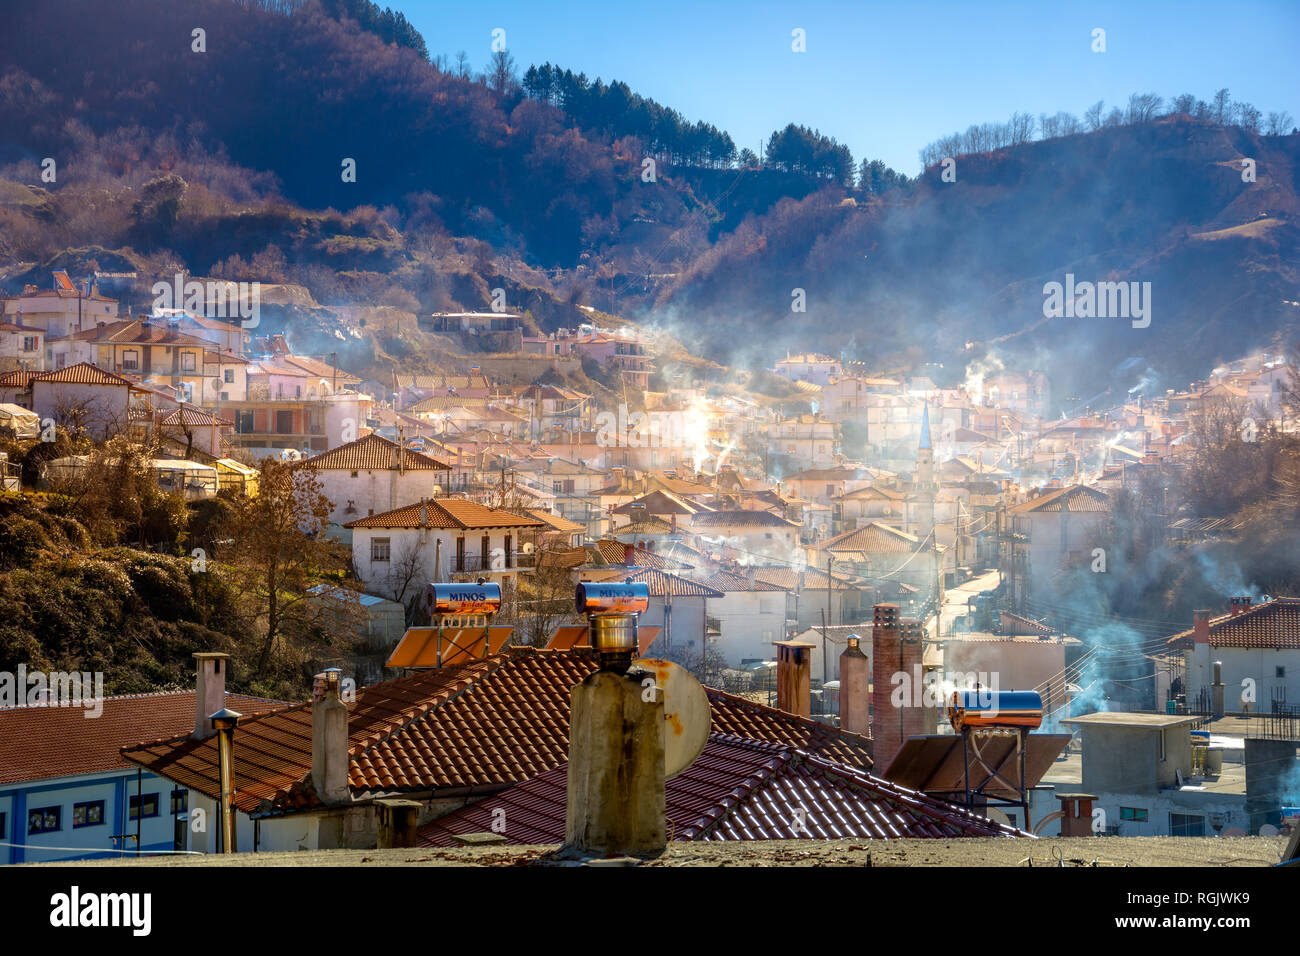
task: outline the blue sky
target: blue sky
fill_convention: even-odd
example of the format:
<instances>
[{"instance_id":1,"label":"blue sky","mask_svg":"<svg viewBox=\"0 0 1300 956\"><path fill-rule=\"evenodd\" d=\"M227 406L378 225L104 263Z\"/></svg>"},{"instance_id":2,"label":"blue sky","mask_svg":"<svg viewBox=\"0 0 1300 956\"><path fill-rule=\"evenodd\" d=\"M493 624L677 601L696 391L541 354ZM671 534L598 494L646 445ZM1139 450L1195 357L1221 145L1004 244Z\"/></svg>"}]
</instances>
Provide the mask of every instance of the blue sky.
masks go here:
<instances>
[{"instance_id":1,"label":"blue sky","mask_svg":"<svg viewBox=\"0 0 1300 956\"><path fill-rule=\"evenodd\" d=\"M1207 100L1221 86L1265 112L1286 109L1300 125L1300 0L1051 3L1047 2L684 2L680 0L532 0L379 0L402 11L426 39L431 55L466 51L476 71L486 66L493 28L502 28L520 70L546 60L596 78L624 80L633 90L728 131L739 147L756 148L774 130L792 121L819 129L849 146L856 160L878 157L908 175L919 171L918 150L932 140L975 123L1005 120L1013 111L1081 113L1099 99L1121 105L1131 92L1192 93ZM805 30L807 52L791 52L791 30ZM1106 29L1106 53L1092 52L1092 29Z\"/></svg>"}]
</instances>

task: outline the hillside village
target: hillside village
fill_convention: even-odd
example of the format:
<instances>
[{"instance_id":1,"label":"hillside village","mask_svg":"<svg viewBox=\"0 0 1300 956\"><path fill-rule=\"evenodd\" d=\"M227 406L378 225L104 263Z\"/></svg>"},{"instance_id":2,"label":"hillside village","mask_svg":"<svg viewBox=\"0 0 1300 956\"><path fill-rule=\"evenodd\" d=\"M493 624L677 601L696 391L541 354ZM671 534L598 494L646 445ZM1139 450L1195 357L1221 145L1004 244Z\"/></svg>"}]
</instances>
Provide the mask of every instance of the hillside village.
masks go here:
<instances>
[{"instance_id":1,"label":"hillside village","mask_svg":"<svg viewBox=\"0 0 1300 956\"><path fill-rule=\"evenodd\" d=\"M297 354L288 336L182 307L135 310L105 292L108 277L53 272L50 283L4 299L0 326L0 416L6 507L48 508L80 497L131 458L174 509L247 508L260 497L281 497L303 549L327 542L342 557L332 573L319 564L270 588L272 597L326 609L339 642L293 653L316 682L280 699L235 692L230 653L197 644L182 652L195 684L106 697L93 733L76 735L80 714L27 701L0 711L0 824L11 863L133 852L220 849L221 831L186 826L196 810L220 816L220 738L207 715L234 710L237 850L463 844L475 835L521 845L563 842L569 687L597 669L592 637L572 601L575 585L644 584L636 652L687 668L707 687L711 734L694 766L667 784L668 819L678 840L1051 835L1198 836L1290 833L1300 793L1300 593L1263 593L1247 574L1219 576L1218 604L1187 615L1112 612L1152 555L1194 564L1237 533L1251 515L1206 512L1170 490L1212 450L1289 447L1297 432L1296 371L1285 355L1246 355L1174 390L1100 397L1060 415L1047 375L1034 368L873 368L819 353L773 354L766 375L789 386L782 398L677 374L652 391L661 342L638 327L589 325L536 335L509 312L455 312L420 318L463 350L440 355L441 374L394 369L382 380L329 354ZM951 693L987 682L1037 694L1041 704L1015 786L994 772L972 791L953 784ZM438 620L428 586L455 582L500 585L492 619ZM615 386L587 392L545 373L554 357L571 357ZM192 553L196 573L234 561L242 542L218 535ZM890 702L891 687L913 674L936 690L939 702ZM527 827L498 832L491 817L497 807L530 808ZM772 797L798 809L799 826L771 820L760 807ZM261 664L289 652L292 638L269 633ZM344 699L342 724L317 717Z\"/></svg>"}]
</instances>

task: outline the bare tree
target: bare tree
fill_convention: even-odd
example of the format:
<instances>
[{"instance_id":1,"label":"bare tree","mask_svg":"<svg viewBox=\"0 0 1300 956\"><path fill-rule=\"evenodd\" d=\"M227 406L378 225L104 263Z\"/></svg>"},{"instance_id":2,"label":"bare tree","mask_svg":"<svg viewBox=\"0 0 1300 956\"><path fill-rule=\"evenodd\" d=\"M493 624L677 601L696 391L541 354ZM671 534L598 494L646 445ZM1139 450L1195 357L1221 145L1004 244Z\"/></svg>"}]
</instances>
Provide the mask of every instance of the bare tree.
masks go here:
<instances>
[{"instance_id":1,"label":"bare tree","mask_svg":"<svg viewBox=\"0 0 1300 956\"><path fill-rule=\"evenodd\" d=\"M1287 135L1289 127L1293 127L1293 118L1287 111L1269 112L1265 126L1265 135L1276 136Z\"/></svg>"},{"instance_id":2,"label":"bare tree","mask_svg":"<svg viewBox=\"0 0 1300 956\"><path fill-rule=\"evenodd\" d=\"M1089 130L1095 131L1101 128L1103 124L1104 100L1099 100L1085 111L1084 118Z\"/></svg>"},{"instance_id":3,"label":"bare tree","mask_svg":"<svg viewBox=\"0 0 1300 956\"><path fill-rule=\"evenodd\" d=\"M487 75L489 87L499 94L504 96L513 92L518 86L514 58L506 49L495 51L492 55Z\"/></svg>"}]
</instances>

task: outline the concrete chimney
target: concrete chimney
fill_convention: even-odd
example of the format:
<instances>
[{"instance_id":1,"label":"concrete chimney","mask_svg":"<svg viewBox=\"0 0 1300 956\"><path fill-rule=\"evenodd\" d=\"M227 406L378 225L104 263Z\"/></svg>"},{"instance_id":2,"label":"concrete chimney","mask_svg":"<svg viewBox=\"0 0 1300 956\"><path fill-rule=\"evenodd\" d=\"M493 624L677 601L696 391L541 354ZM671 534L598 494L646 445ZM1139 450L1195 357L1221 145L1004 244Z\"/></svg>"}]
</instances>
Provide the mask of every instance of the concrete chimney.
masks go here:
<instances>
[{"instance_id":1,"label":"concrete chimney","mask_svg":"<svg viewBox=\"0 0 1300 956\"><path fill-rule=\"evenodd\" d=\"M197 652L192 655L197 660L195 697L196 717L193 739L205 739L215 734L209 717L225 708L225 693L229 654L218 652Z\"/></svg>"},{"instance_id":2,"label":"concrete chimney","mask_svg":"<svg viewBox=\"0 0 1300 956\"><path fill-rule=\"evenodd\" d=\"M1212 703L1213 711L1215 719L1224 717L1225 712L1225 686L1222 680L1222 661L1213 661Z\"/></svg>"},{"instance_id":3,"label":"concrete chimney","mask_svg":"<svg viewBox=\"0 0 1300 956\"><path fill-rule=\"evenodd\" d=\"M777 709L806 718L811 716L810 683L811 657L815 644L799 641L775 641L778 653L777 684Z\"/></svg>"},{"instance_id":4,"label":"concrete chimney","mask_svg":"<svg viewBox=\"0 0 1300 956\"><path fill-rule=\"evenodd\" d=\"M569 760L566 776L566 850L605 855L659 852L667 844L665 765L666 727L663 690L655 688L652 700L646 701L640 673L622 674L612 670L597 670L572 688Z\"/></svg>"},{"instance_id":5,"label":"concrete chimney","mask_svg":"<svg viewBox=\"0 0 1300 956\"><path fill-rule=\"evenodd\" d=\"M859 635L849 635L848 645L839 657L840 703L840 728L848 732L866 735L870 734L870 689L871 669L870 660L861 649Z\"/></svg>"},{"instance_id":6,"label":"concrete chimney","mask_svg":"<svg viewBox=\"0 0 1300 956\"><path fill-rule=\"evenodd\" d=\"M1194 610L1193 642L1197 644L1209 644L1209 621L1211 614L1210 609Z\"/></svg>"},{"instance_id":7,"label":"concrete chimney","mask_svg":"<svg viewBox=\"0 0 1300 956\"><path fill-rule=\"evenodd\" d=\"M350 795L348 780L348 709L339 696L341 671L337 668L330 668L314 677L312 716L312 762L311 779L317 794L327 805L347 802Z\"/></svg>"}]
</instances>

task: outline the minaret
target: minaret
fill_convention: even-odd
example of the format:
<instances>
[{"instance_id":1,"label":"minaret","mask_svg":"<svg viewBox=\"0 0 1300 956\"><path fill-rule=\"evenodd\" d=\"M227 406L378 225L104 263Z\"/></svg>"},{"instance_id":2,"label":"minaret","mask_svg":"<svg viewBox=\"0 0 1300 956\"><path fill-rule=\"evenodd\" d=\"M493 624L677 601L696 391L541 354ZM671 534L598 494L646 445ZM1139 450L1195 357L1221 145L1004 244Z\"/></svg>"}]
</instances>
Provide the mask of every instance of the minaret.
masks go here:
<instances>
[{"instance_id":1,"label":"minaret","mask_svg":"<svg viewBox=\"0 0 1300 956\"><path fill-rule=\"evenodd\" d=\"M913 491L914 495L915 533L918 537L924 538L930 534L934 527L935 500L938 489L934 477L934 464L928 413L928 401L923 406L923 416Z\"/></svg>"}]
</instances>

